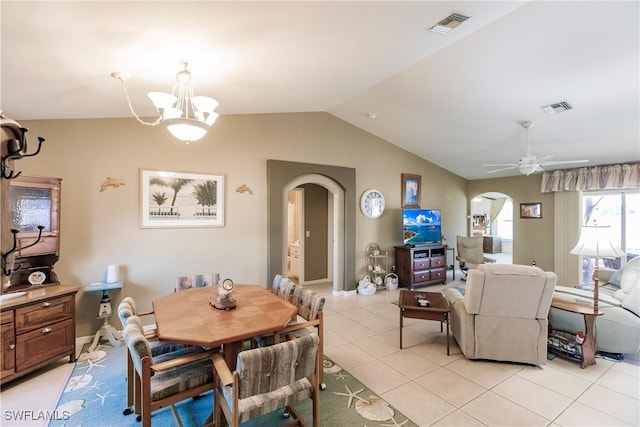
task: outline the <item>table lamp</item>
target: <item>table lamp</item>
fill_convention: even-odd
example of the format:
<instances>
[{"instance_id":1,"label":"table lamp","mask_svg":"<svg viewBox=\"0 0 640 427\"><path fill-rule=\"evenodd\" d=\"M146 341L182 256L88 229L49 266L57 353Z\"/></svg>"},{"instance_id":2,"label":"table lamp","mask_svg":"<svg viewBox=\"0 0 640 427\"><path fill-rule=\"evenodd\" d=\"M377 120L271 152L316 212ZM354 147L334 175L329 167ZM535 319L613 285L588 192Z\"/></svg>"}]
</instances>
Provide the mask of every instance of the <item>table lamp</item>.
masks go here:
<instances>
[{"instance_id":1,"label":"table lamp","mask_svg":"<svg viewBox=\"0 0 640 427\"><path fill-rule=\"evenodd\" d=\"M570 254L595 257L594 282L594 314L598 314L599 284L599 258L617 258L625 255L624 251L611 241L611 226L600 226L594 225L592 226L582 226L581 234L578 242L574 248L570 251Z\"/></svg>"}]
</instances>

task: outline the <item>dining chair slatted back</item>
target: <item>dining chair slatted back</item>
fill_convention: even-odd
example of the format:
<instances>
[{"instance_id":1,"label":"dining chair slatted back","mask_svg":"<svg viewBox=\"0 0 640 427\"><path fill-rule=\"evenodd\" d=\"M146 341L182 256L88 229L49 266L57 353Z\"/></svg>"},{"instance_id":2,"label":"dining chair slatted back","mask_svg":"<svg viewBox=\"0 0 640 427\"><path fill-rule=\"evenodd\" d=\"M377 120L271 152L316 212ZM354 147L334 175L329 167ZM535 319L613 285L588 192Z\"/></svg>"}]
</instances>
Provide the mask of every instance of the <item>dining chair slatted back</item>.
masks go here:
<instances>
[{"instance_id":1,"label":"dining chair slatted back","mask_svg":"<svg viewBox=\"0 0 640 427\"><path fill-rule=\"evenodd\" d=\"M142 427L151 427L151 413L156 410L170 405L177 425L183 425L173 404L213 389L214 384L211 357L219 351L203 351L186 354L164 354L162 361L155 360L152 356L149 341L145 336L140 319L135 315L128 318L123 332L125 341L131 357L134 369L136 401L140 403L141 413L137 420L142 422Z\"/></svg>"},{"instance_id":2,"label":"dining chair slatted back","mask_svg":"<svg viewBox=\"0 0 640 427\"><path fill-rule=\"evenodd\" d=\"M238 354L235 371L231 372L222 355L218 354L213 356L215 375L215 425L221 425L222 415L230 426L236 427L241 423L281 408L287 408L293 416L295 422L287 425L307 426L298 411L290 405L299 401L311 398L313 403L312 410L313 426L319 426L319 402L318 373L321 369L318 347L319 339L317 335L309 335L270 346L242 351Z\"/></svg>"}]
</instances>

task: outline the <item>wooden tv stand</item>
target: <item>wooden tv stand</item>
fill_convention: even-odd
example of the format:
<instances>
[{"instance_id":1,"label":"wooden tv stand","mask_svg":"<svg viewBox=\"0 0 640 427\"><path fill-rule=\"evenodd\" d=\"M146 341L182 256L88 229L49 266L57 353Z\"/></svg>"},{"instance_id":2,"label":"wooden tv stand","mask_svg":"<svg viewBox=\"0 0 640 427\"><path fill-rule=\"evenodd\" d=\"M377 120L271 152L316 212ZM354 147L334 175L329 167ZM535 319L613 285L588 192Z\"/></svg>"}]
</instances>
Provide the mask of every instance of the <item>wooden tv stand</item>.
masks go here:
<instances>
[{"instance_id":1,"label":"wooden tv stand","mask_svg":"<svg viewBox=\"0 0 640 427\"><path fill-rule=\"evenodd\" d=\"M395 246L395 266L399 281L399 285L411 289L418 287L442 283L446 283L446 245L427 245L423 246Z\"/></svg>"}]
</instances>

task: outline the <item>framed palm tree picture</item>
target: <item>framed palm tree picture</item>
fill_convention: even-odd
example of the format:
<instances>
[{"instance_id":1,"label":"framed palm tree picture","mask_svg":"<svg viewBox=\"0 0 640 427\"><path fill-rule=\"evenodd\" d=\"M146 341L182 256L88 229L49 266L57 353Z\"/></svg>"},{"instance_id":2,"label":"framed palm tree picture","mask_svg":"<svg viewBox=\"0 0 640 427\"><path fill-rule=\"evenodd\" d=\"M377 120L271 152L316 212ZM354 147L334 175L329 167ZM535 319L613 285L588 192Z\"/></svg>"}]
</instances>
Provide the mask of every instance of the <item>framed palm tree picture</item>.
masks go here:
<instances>
[{"instance_id":1,"label":"framed palm tree picture","mask_svg":"<svg viewBox=\"0 0 640 427\"><path fill-rule=\"evenodd\" d=\"M224 175L215 175L147 170L140 170L141 195L141 228L211 227L224 227Z\"/></svg>"}]
</instances>

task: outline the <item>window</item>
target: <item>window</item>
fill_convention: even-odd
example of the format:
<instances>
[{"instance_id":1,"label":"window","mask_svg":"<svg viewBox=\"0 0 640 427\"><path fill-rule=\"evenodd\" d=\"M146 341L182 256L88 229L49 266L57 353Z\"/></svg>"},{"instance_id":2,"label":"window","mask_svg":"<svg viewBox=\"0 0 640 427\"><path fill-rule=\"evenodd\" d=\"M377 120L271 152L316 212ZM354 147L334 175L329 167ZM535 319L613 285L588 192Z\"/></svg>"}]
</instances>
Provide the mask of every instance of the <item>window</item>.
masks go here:
<instances>
[{"instance_id":1,"label":"window","mask_svg":"<svg viewBox=\"0 0 640 427\"><path fill-rule=\"evenodd\" d=\"M599 267L618 269L629 260L640 255L640 191L624 190L626 191L608 191L584 192L582 198L583 212L582 225L607 225L612 227L612 240L622 248L627 254L626 260L616 259L601 259ZM583 277L584 283L591 282L594 261L593 257L583 257Z\"/></svg>"},{"instance_id":2,"label":"window","mask_svg":"<svg viewBox=\"0 0 640 427\"><path fill-rule=\"evenodd\" d=\"M497 218L496 223L496 235L500 237L504 240L512 240L513 236L513 204L511 199L508 199L505 203L500 213Z\"/></svg>"}]
</instances>

